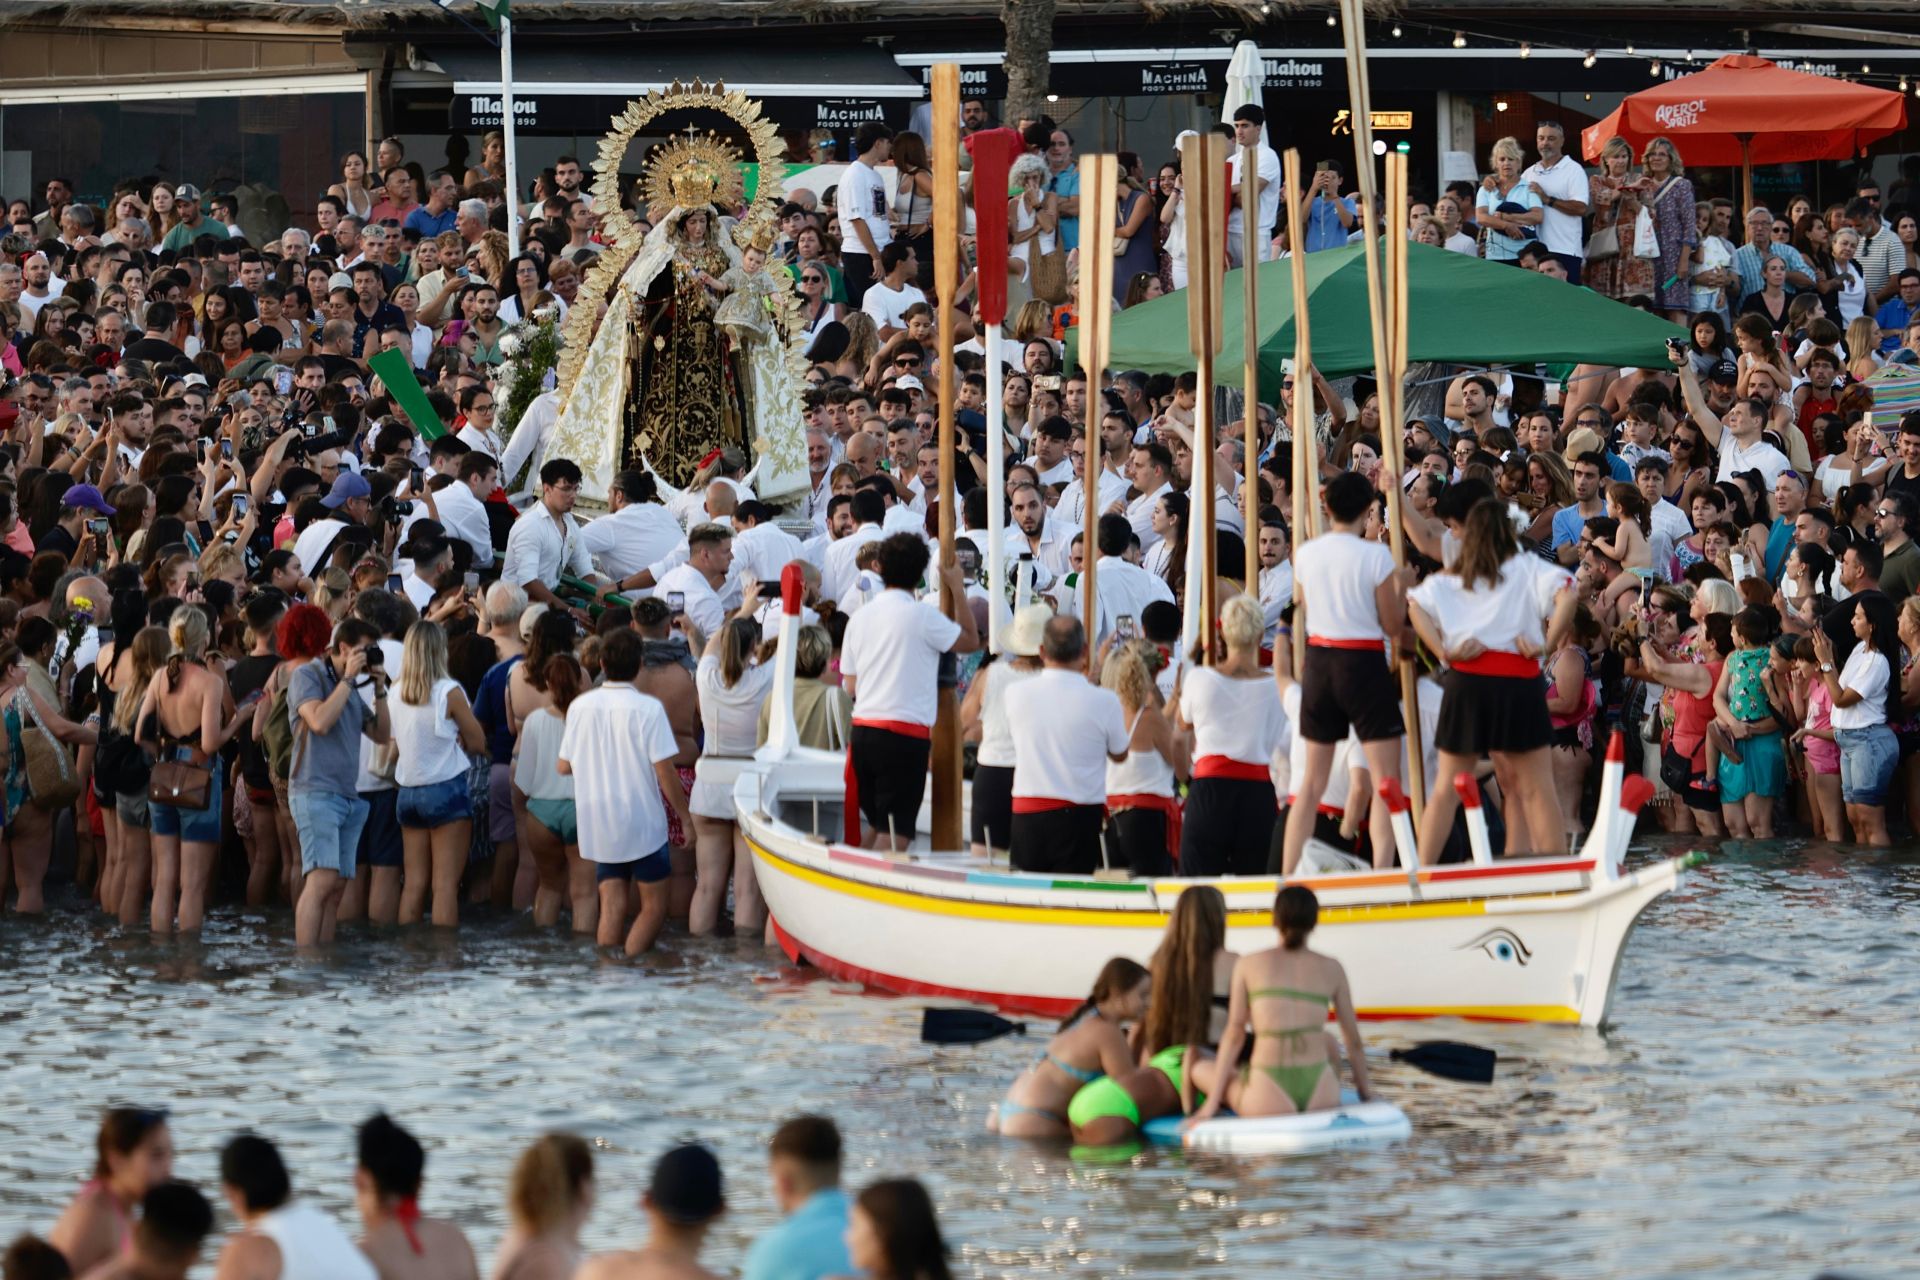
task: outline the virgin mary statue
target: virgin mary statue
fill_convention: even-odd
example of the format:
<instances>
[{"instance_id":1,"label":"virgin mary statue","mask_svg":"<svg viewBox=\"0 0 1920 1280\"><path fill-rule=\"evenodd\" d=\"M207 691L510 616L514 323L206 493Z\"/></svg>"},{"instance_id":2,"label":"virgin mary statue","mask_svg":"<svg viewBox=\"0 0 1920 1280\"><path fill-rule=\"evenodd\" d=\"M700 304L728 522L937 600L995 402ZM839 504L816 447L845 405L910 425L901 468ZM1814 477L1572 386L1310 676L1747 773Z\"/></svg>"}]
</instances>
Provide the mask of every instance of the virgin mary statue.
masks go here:
<instances>
[{"instance_id":1,"label":"virgin mary statue","mask_svg":"<svg viewBox=\"0 0 1920 1280\"><path fill-rule=\"evenodd\" d=\"M570 386L562 385L563 403L549 456L571 456L584 471L583 497L600 500L618 471L650 467L671 485L684 486L710 452L733 445L754 457L756 493L772 503L803 491L807 482L801 400L804 366L797 358L783 304L791 289L785 275L766 276L762 253L741 251L764 237L769 212L758 199L739 220L717 209L741 204L738 154L712 134L670 141L648 161L645 188L652 210L664 209L628 263L613 281L596 266L575 309L588 305L588 293L606 297L606 306ZM760 323L728 322L729 313L755 312ZM582 335L570 324L569 344Z\"/></svg>"}]
</instances>

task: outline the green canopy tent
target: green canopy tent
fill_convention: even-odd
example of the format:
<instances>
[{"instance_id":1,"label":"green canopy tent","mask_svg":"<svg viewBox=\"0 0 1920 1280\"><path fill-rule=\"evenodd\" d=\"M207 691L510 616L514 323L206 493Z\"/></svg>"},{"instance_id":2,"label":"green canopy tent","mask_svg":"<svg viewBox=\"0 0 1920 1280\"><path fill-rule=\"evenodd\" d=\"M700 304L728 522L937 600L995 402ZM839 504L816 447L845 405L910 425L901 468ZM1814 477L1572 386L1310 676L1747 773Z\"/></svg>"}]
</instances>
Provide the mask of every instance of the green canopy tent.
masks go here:
<instances>
[{"instance_id":1,"label":"green canopy tent","mask_svg":"<svg viewBox=\"0 0 1920 1280\"><path fill-rule=\"evenodd\" d=\"M1549 277L1415 242L1408 246L1408 361L1466 364L1576 364L1666 367L1666 339L1687 337L1686 330L1653 315ZM1333 377L1372 371L1374 364L1364 261L1359 244L1307 255L1306 274L1312 309L1313 359L1320 372ZM1185 291L1132 307L1113 318L1110 369L1178 374L1195 367L1188 343ZM1295 346L1290 262L1284 259L1259 264L1260 383L1264 399L1277 399L1283 361L1291 361ZM1218 386L1244 385L1241 271L1231 271L1224 286L1224 339L1215 375ZM1078 331L1068 332L1070 367Z\"/></svg>"}]
</instances>

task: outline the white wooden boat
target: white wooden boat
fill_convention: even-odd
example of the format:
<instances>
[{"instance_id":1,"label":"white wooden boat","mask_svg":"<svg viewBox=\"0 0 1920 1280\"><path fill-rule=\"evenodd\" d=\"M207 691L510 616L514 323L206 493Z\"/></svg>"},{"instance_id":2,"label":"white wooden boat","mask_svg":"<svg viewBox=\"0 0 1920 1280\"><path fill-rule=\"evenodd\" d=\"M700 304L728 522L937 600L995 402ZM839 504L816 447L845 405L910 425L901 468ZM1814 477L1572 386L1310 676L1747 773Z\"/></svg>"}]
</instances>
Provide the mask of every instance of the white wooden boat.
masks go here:
<instances>
[{"instance_id":1,"label":"white wooden boat","mask_svg":"<svg viewBox=\"0 0 1920 1280\"><path fill-rule=\"evenodd\" d=\"M783 665L774 693L775 719L769 742L735 784L736 813L782 949L834 976L904 995L979 1002L1012 1012L1059 1017L1079 1006L1107 959L1124 955L1146 964L1163 937L1177 896L1192 884L1213 884L1227 897L1230 948L1245 952L1274 945L1271 906L1282 881L1270 876L1137 880L1022 873L957 852L930 849L923 831L907 854L890 855L848 846L844 841L844 757L797 746L791 722L791 668ZM1601 820L1579 856L1483 860L1471 864L1295 877L1318 894L1322 912L1313 943L1345 965L1361 1017L1441 1017L1596 1025L1606 1018L1621 955L1637 917L1705 855L1692 853L1625 872L1620 863L1636 812L1650 788L1638 777L1623 784L1617 744L1607 767ZM1404 846L1411 828L1401 811L1395 819ZM793 651L784 633L779 652Z\"/></svg>"}]
</instances>

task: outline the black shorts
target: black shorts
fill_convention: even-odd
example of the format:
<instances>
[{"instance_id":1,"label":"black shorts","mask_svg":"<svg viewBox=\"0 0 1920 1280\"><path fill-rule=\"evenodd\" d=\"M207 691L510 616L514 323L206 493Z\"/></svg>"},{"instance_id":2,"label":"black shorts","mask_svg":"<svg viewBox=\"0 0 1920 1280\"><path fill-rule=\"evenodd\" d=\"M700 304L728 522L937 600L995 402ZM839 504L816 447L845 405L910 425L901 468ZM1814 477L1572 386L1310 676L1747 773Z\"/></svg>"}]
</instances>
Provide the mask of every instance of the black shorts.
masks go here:
<instances>
[{"instance_id":1,"label":"black shorts","mask_svg":"<svg viewBox=\"0 0 1920 1280\"><path fill-rule=\"evenodd\" d=\"M1398 687L1382 651L1336 648L1308 645L1301 675L1300 730L1309 741L1336 744L1345 739L1350 729L1356 730L1362 743L1404 736L1404 724L1397 696Z\"/></svg>"},{"instance_id":2,"label":"black shorts","mask_svg":"<svg viewBox=\"0 0 1920 1280\"><path fill-rule=\"evenodd\" d=\"M843 250L841 272L847 296L847 305L850 310L860 308L866 291L876 281L875 263L872 257L864 253Z\"/></svg>"},{"instance_id":3,"label":"black shorts","mask_svg":"<svg viewBox=\"0 0 1920 1280\"><path fill-rule=\"evenodd\" d=\"M1104 807L1097 805L1077 805L1032 813L1016 813L1012 815L1010 854L1012 866L1019 871L1046 873L1090 874L1099 868Z\"/></svg>"},{"instance_id":4,"label":"black shorts","mask_svg":"<svg viewBox=\"0 0 1920 1280\"><path fill-rule=\"evenodd\" d=\"M612 881L636 882L642 884L656 884L667 879L671 874L671 861L667 846L663 847L642 858L628 862L594 864L596 883Z\"/></svg>"},{"instance_id":5,"label":"black shorts","mask_svg":"<svg viewBox=\"0 0 1920 1280\"><path fill-rule=\"evenodd\" d=\"M1167 815L1160 810L1147 808L1132 808L1109 814L1104 840L1107 858L1111 865L1125 868L1135 877L1161 877L1173 874L1172 859L1167 846Z\"/></svg>"},{"instance_id":6,"label":"black shorts","mask_svg":"<svg viewBox=\"0 0 1920 1280\"><path fill-rule=\"evenodd\" d=\"M1689 757L1681 755L1669 745L1663 745L1661 757L1661 778L1670 790L1689 808L1717 814L1722 806L1717 790L1705 790L1701 785L1705 780L1704 766L1697 768Z\"/></svg>"},{"instance_id":7,"label":"black shorts","mask_svg":"<svg viewBox=\"0 0 1920 1280\"><path fill-rule=\"evenodd\" d=\"M1008 849L1012 828L1012 791L1014 771L1012 767L976 765L970 791L970 841L1000 849Z\"/></svg>"},{"instance_id":8,"label":"black shorts","mask_svg":"<svg viewBox=\"0 0 1920 1280\"><path fill-rule=\"evenodd\" d=\"M1278 812L1274 788L1269 781L1228 778L1199 778L1192 781L1184 810L1179 869L1183 876L1256 875L1266 873Z\"/></svg>"},{"instance_id":9,"label":"black shorts","mask_svg":"<svg viewBox=\"0 0 1920 1280\"><path fill-rule=\"evenodd\" d=\"M931 740L855 723L850 736L851 761L858 794L858 806L869 827L881 834L894 834L910 840L916 831L919 811L926 787L931 753Z\"/></svg>"},{"instance_id":10,"label":"black shorts","mask_svg":"<svg viewBox=\"0 0 1920 1280\"><path fill-rule=\"evenodd\" d=\"M1476 758L1493 752L1524 753L1549 747L1553 734L1543 677L1481 675L1449 670L1443 677L1444 696L1436 724L1435 743L1440 751Z\"/></svg>"}]
</instances>

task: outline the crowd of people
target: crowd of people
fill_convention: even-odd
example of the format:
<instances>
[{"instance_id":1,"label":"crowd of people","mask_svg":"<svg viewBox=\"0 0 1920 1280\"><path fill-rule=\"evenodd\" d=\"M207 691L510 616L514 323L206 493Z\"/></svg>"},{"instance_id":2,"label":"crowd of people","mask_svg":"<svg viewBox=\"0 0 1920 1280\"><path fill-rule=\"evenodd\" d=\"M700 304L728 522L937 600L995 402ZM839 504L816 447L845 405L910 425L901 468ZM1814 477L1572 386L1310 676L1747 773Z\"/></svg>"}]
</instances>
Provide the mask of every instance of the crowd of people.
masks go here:
<instances>
[{"instance_id":1,"label":"crowd of people","mask_svg":"<svg viewBox=\"0 0 1920 1280\"><path fill-rule=\"evenodd\" d=\"M382 1112L359 1125L350 1183L361 1230L357 1237L298 1187L276 1143L252 1131L234 1135L218 1152L218 1196L235 1223L219 1249L213 1274L228 1280L476 1280L483 1273L467 1236L454 1221L421 1212L427 1153L420 1140ZM507 1176L503 1197L507 1229L486 1275L493 1280L704 1280L717 1274L703 1262L712 1230L731 1207L720 1163L708 1146L678 1144L659 1156L639 1197L649 1236L633 1249L589 1255L582 1242L600 1193L594 1144L568 1132L552 1132L528 1143ZM186 1280L212 1248L216 1210L207 1193L175 1176L176 1151L166 1110L115 1108L106 1112L98 1132L93 1172L44 1236L20 1235L0 1257L0 1280ZM948 1280L948 1251L930 1193L914 1179L875 1179L853 1196L842 1190L843 1140L831 1118L802 1114L778 1126L767 1145L771 1198L782 1219L752 1243L742 1274L749 1280Z\"/></svg>"},{"instance_id":2,"label":"crowd of people","mask_svg":"<svg viewBox=\"0 0 1920 1280\"><path fill-rule=\"evenodd\" d=\"M1875 416L1868 376L1883 363L1920 361L1920 280L1906 215L1883 217L1874 182L1823 214L1746 210L1749 243L1726 243L1733 210L1693 200L1674 144L1611 145L1592 175L1564 153L1565 130L1541 124L1535 162L1504 138L1480 187L1413 202L1411 233L1687 320L1667 367L1534 366L1460 372L1435 415L1385 424L1372 380L1282 379L1275 404L1217 414L1213 440L1195 439L1195 378L1068 368L1059 336L1072 307L1043 293L1076 270L1079 218L1109 215L1156 281L1116 287L1116 308L1180 280L1179 174L1132 159L1114 210L1082 209L1068 130L1027 120L1008 198L1014 304L1004 367L988 369L967 294L954 298L955 488L942 494L925 139L867 124L840 188L883 199L798 196L782 210L773 258L793 272L808 351L805 495L779 509L755 496L740 449L716 448L684 492L641 470L601 478L611 510L579 519L580 468L549 451L555 392L503 423L505 388L489 376L509 318L599 303L577 292L600 225L580 163L564 157L524 202L526 253L505 255L505 198L493 170L417 173L395 140L350 157L305 224L250 244L218 197L149 176L85 205L62 179L12 206L0 250L0 366L0 633L7 757L3 872L16 911L38 913L56 846L100 911L163 933L200 928L210 903L291 904L299 945L325 944L342 921L450 926L483 904L642 952L669 921L758 934L767 918L733 814L732 782L769 731L777 580L792 565L806 582L794 703L802 743L845 753L861 841L904 848L918 832L939 688L957 689L969 744L972 846L1031 871L1124 868L1136 875L1291 872L1314 841L1381 866L1395 855L1377 787L1404 772L1412 733L1425 787L1421 858L1467 856L1450 777L1477 774L1508 852L1561 850L1582 831L1607 733L1621 728L1670 828L1766 837L1799 820L1827 838L1885 842L1888 813L1920 803L1917 757L1920 417ZM1196 449L1212 449L1218 617L1203 649L1180 642L1202 504L1190 490ZM1310 253L1363 235L1333 162L1302 193ZM1291 426L1297 394L1313 408L1314 529L1294 530ZM386 348L408 355L436 421L412 422L366 363ZM1005 464L1005 595L988 592L988 451ZM1239 252L1285 254L1277 175ZM1410 556L1390 555L1382 492L1398 489ZM956 507L957 564L935 559L941 504ZM1673 253L1646 276L1627 215ZM1230 126L1269 172L1255 106ZM1004 391L1005 432L987 439L987 379ZM1415 709L1400 705L1395 668L1418 664ZM1404 468L1384 467L1386 430L1402 432ZM966 131L994 127L983 102L968 102Z\"/></svg>"}]
</instances>

